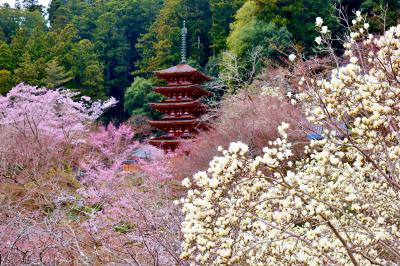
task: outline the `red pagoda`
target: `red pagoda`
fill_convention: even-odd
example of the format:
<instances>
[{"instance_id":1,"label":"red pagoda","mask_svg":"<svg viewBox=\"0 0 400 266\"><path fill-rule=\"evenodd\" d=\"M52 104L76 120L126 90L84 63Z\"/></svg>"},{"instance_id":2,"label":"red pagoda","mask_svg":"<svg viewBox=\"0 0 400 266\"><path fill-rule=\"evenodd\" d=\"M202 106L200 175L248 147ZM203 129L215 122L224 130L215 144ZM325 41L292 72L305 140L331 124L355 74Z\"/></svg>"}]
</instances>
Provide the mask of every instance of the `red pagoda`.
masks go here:
<instances>
[{"instance_id":1,"label":"red pagoda","mask_svg":"<svg viewBox=\"0 0 400 266\"><path fill-rule=\"evenodd\" d=\"M197 133L199 128L204 128L207 126L199 120L200 116L207 111L207 107L198 100L204 96L211 96L212 94L201 87L201 84L211 79L206 75L185 63L186 59L186 35L187 31L185 25L182 32L182 63L167 69L155 72L155 75L159 78L167 81L167 85L162 87L155 87L154 91L167 97L166 100L160 103L150 103L151 107L165 114L159 121L149 121L150 125L166 132L166 135L156 138L149 139L149 143L165 150L175 150L181 140L191 138Z\"/></svg>"}]
</instances>

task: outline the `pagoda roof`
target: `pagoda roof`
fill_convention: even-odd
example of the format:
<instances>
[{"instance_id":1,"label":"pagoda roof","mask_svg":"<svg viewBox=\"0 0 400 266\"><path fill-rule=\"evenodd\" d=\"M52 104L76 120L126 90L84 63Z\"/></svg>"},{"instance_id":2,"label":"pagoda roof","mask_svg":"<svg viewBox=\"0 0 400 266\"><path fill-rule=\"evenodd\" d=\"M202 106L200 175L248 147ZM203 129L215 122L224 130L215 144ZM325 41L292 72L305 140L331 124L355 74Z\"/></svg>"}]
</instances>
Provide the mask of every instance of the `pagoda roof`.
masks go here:
<instances>
[{"instance_id":1,"label":"pagoda roof","mask_svg":"<svg viewBox=\"0 0 400 266\"><path fill-rule=\"evenodd\" d=\"M162 70L156 71L154 72L158 77L163 78L161 77L178 76L191 74L190 75L198 76L203 82L205 81L209 81L212 79L203 73L187 64L182 63L175 66Z\"/></svg>"}]
</instances>

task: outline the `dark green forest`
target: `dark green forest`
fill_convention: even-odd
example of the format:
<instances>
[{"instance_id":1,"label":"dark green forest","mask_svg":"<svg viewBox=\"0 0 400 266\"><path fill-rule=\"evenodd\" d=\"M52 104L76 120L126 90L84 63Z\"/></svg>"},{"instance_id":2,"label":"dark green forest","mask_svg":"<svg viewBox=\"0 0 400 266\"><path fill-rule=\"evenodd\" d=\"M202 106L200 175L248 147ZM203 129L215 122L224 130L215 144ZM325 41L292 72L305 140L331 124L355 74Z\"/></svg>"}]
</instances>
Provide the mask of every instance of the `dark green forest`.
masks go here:
<instances>
[{"instance_id":1,"label":"dark green forest","mask_svg":"<svg viewBox=\"0 0 400 266\"><path fill-rule=\"evenodd\" d=\"M326 18L326 23L334 31L341 32L333 15L339 6L344 6L351 18L352 11L360 9L370 14L379 13L383 5L388 7L388 24L395 24L400 11L399 0L344 0L340 2L329 0L132 0L53 0L48 7L39 6L36 0L16 1L15 9L6 4L0 8L0 93L5 94L19 82L51 88L65 87L78 91L95 99L99 99L113 96L120 101L118 108L114 108L108 117L116 122L124 120L131 115L156 115L146 106L147 102L157 100L159 96L152 94L151 87L153 83L152 71L175 65L180 62L180 30L185 19L188 30L188 63L213 76L218 77L224 52L229 50L243 60L255 46L262 47L263 57L279 60L279 51L284 51L293 47L307 47L302 52L307 56L314 54L313 43L316 36L314 19L318 16ZM381 25L377 21L373 26L376 30L380 30Z\"/></svg>"}]
</instances>

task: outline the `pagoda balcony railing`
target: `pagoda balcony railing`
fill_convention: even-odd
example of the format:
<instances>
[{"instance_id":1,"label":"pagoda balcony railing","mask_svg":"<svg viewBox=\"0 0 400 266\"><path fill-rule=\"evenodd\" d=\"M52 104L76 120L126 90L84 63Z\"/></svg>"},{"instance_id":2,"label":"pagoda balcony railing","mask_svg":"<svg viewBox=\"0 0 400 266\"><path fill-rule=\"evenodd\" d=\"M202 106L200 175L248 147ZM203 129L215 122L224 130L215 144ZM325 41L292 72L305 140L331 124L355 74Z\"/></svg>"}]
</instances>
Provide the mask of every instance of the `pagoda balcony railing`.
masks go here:
<instances>
[{"instance_id":1,"label":"pagoda balcony railing","mask_svg":"<svg viewBox=\"0 0 400 266\"><path fill-rule=\"evenodd\" d=\"M163 115L162 120L169 120L167 121L182 119L188 120L191 119L197 119L195 118L197 117L192 114L174 114L176 115L170 114L168 114L164 116Z\"/></svg>"},{"instance_id":2,"label":"pagoda balcony railing","mask_svg":"<svg viewBox=\"0 0 400 266\"><path fill-rule=\"evenodd\" d=\"M196 118L198 114L204 113L205 112L200 109L195 109L191 110L184 109L180 109L176 110L164 110L163 113L167 114L163 118L164 121L167 116L169 120L175 119L194 119Z\"/></svg>"},{"instance_id":3,"label":"pagoda balcony railing","mask_svg":"<svg viewBox=\"0 0 400 266\"><path fill-rule=\"evenodd\" d=\"M171 94L167 96L170 97L166 100L171 101L193 101L193 97L192 99L191 95L185 94L172 94L171 96Z\"/></svg>"},{"instance_id":4,"label":"pagoda balcony railing","mask_svg":"<svg viewBox=\"0 0 400 266\"><path fill-rule=\"evenodd\" d=\"M167 81L169 86L182 86L189 85L193 85L196 84L191 81L192 80L180 79L172 79Z\"/></svg>"}]
</instances>

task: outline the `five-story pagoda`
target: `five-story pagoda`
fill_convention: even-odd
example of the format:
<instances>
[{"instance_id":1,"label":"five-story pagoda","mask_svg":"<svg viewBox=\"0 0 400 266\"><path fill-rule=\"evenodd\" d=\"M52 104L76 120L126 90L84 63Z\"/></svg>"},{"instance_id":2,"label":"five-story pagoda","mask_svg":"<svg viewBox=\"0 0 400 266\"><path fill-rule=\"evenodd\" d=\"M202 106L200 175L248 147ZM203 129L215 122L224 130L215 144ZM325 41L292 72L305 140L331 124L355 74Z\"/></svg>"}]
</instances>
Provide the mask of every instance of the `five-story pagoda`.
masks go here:
<instances>
[{"instance_id":1,"label":"five-story pagoda","mask_svg":"<svg viewBox=\"0 0 400 266\"><path fill-rule=\"evenodd\" d=\"M180 140L185 139L192 138L198 129L206 126L200 121L199 117L207 111L207 107L198 100L204 96L209 96L213 94L201 87L201 84L211 79L186 63L186 38L187 30L184 23L182 33L182 63L167 69L154 72L157 77L166 81L168 85L161 87L155 87L154 91L167 97L166 100L160 103L151 103L150 106L165 114L159 121L149 121L150 125L166 132L166 135L159 137L150 139L148 143L166 150L175 150L179 144Z\"/></svg>"}]
</instances>

